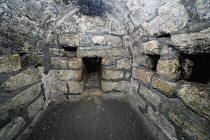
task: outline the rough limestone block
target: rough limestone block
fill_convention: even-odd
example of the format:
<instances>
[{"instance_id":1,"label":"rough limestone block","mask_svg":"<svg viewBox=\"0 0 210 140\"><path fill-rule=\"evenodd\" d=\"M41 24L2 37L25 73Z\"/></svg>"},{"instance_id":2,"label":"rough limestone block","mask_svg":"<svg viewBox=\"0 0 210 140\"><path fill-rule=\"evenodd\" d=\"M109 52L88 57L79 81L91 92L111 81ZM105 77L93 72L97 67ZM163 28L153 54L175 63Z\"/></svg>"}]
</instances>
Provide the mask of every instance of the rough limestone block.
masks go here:
<instances>
[{"instance_id":1,"label":"rough limestone block","mask_svg":"<svg viewBox=\"0 0 210 140\"><path fill-rule=\"evenodd\" d=\"M177 80L181 78L181 76L182 72L181 67L179 60L159 60L157 66L157 73L163 76L168 77L173 79L177 79Z\"/></svg>"},{"instance_id":2,"label":"rough limestone block","mask_svg":"<svg viewBox=\"0 0 210 140\"><path fill-rule=\"evenodd\" d=\"M86 34L80 33L82 34L65 34L59 35L59 43L65 45L79 47L84 46L82 47L86 47L89 46L90 42L91 42L88 35Z\"/></svg>"},{"instance_id":3,"label":"rough limestone block","mask_svg":"<svg viewBox=\"0 0 210 140\"><path fill-rule=\"evenodd\" d=\"M115 65L115 59L111 59L113 58L109 59L104 58L106 59L103 58L101 63L104 67L105 66Z\"/></svg>"},{"instance_id":4,"label":"rough limestone block","mask_svg":"<svg viewBox=\"0 0 210 140\"><path fill-rule=\"evenodd\" d=\"M51 57L51 67L54 68L64 69L68 68L67 61L68 58L66 57Z\"/></svg>"},{"instance_id":5,"label":"rough limestone block","mask_svg":"<svg viewBox=\"0 0 210 140\"><path fill-rule=\"evenodd\" d=\"M84 89L84 82L82 81L83 82L78 82L72 81L68 83L69 88L69 92L72 93L83 93Z\"/></svg>"},{"instance_id":6,"label":"rough limestone block","mask_svg":"<svg viewBox=\"0 0 210 140\"><path fill-rule=\"evenodd\" d=\"M15 96L5 101L0 103L0 109L9 110L14 109L31 101L35 99L41 92L41 84L39 83L37 84L36 84L25 90L21 92Z\"/></svg>"},{"instance_id":7,"label":"rough limestone block","mask_svg":"<svg viewBox=\"0 0 210 140\"><path fill-rule=\"evenodd\" d=\"M189 16L187 11L184 6L184 5L181 4L180 0L175 0L172 2L173 1L168 1L166 5L165 3L164 6L159 8L159 16L154 17L151 21L147 22L144 22L143 26L144 25L150 35L160 35L163 33L169 33L174 32L178 30L182 27L188 22L189 18Z\"/></svg>"},{"instance_id":8,"label":"rough limestone block","mask_svg":"<svg viewBox=\"0 0 210 140\"><path fill-rule=\"evenodd\" d=\"M178 86L177 94L180 99L189 107L195 111L195 112L209 120L210 120L210 89L209 85L200 84L198 83L193 83L184 81L180 81L182 82L179 82L177 86Z\"/></svg>"},{"instance_id":9,"label":"rough limestone block","mask_svg":"<svg viewBox=\"0 0 210 140\"><path fill-rule=\"evenodd\" d=\"M8 110L3 110L5 109L1 110L0 111L0 125L1 127L3 123L4 125L6 121L7 122L9 119L9 115Z\"/></svg>"},{"instance_id":10,"label":"rough limestone block","mask_svg":"<svg viewBox=\"0 0 210 140\"><path fill-rule=\"evenodd\" d=\"M118 71L106 70L102 70L102 78L105 79L111 80L120 79L124 78L124 76L122 71Z\"/></svg>"},{"instance_id":11,"label":"rough limestone block","mask_svg":"<svg viewBox=\"0 0 210 140\"><path fill-rule=\"evenodd\" d=\"M66 81L77 80L81 81L83 78L83 70L81 69L79 70L51 70L50 73L54 75L56 78L57 79L61 81Z\"/></svg>"},{"instance_id":12,"label":"rough limestone block","mask_svg":"<svg viewBox=\"0 0 210 140\"><path fill-rule=\"evenodd\" d=\"M84 57L96 57L109 58L109 56L110 50L108 49L99 50L95 49L89 49L91 50L87 49L78 49L77 52L77 57L81 58Z\"/></svg>"},{"instance_id":13,"label":"rough limestone block","mask_svg":"<svg viewBox=\"0 0 210 140\"><path fill-rule=\"evenodd\" d=\"M152 54L150 55L160 54L160 43L157 41L153 40L142 44L138 44L140 45L138 46L140 50L141 53L144 54Z\"/></svg>"},{"instance_id":14,"label":"rough limestone block","mask_svg":"<svg viewBox=\"0 0 210 140\"><path fill-rule=\"evenodd\" d=\"M130 91L130 85L131 87L130 82L126 81L115 82L101 81L102 89L103 92L116 90L121 91Z\"/></svg>"},{"instance_id":15,"label":"rough limestone block","mask_svg":"<svg viewBox=\"0 0 210 140\"><path fill-rule=\"evenodd\" d=\"M79 69L83 67L83 63L82 59L74 58L69 58L68 61L68 65L69 69Z\"/></svg>"},{"instance_id":16,"label":"rough limestone block","mask_svg":"<svg viewBox=\"0 0 210 140\"><path fill-rule=\"evenodd\" d=\"M129 98L130 102L130 103L134 109L138 112L140 110L142 114L144 112L147 105L146 101L137 94L139 93L132 93L131 97Z\"/></svg>"},{"instance_id":17,"label":"rough limestone block","mask_svg":"<svg viewBox=\"0 0 210 140\"><path fill-rule=\"evenodd\" d=\"M63 49L49 48L49 53L50 53L56 56L63 56L65 54L65 50Z\"/></svg>"},{"instance_id":18,"label":"rough limestone block","mask_svg":"<svg viewBox=\"0 0 210 140\"><path fill-rule=\"evenodd\" d=\"M142 69L138 69L134 68L133 71L133 77L140 80L145 83L148 84L150 84L150 80L152 76L152 74L153 76L155 72L151 71L153 70Z\"/></svg>"},{"instance_id":19,"label":"rough limestone block","mask_svg":"<svg viewBox=\"0 0 210 140\"><path fill-rule=\"evenodd\" d=\"M66 98L64 95L64 93L68 93L68 88L67 90L68 82L66 81L62 81L55 79L54 81L50 81L50 85L51 84L49 88L50 88L50 94L48 95L48 99L49 97L51 101L59 101L60 96L62 98Z\"/></svg>"},{"instance_id":20,"label":"rough limestone block","mask_svg":"<svg viewBox=\"0 0 210 140\"><path fill-rule=\"evenodd\" d=\"M168 119L167 119L162 115L158 112L153 110L150 106L147 108L148 116L160 129L161 129L163 133L167 135L168 139L173 140L177 140L176 137L176 131L174 127L170 122Z\"/></svg>"},{"instance_id":21,"label":"rough limestone block","mask_svg":"<svg viewBox=\"0 0 210 140\"><path fill-rule=\"evenodd\" d=\"M37 101L35 101L30 105L29 106L27 109L28 115L30 117L32 117L40 113L44 108L44 101L43 96L41 96L37 99L35 100Z\"/></svg>"},{"instance_id":22,"label":"rough limestone block","mask_svg":"<svg viewBox=\"0 0 210 140\"><path fill-rule=\"evenodd\" d=\"M0 139L3 140L10 140L14 138L20 131L23 127L24 127L25 123L24 119L20 117L15 117L11 122L4 127L0 129Z\"/></svg>"},{"instance_id":23,"label":"rough limestone block","mask_svg":"<svg viewBox=\"0 0 210 140\"><path fill-rule=\"evenodd\" d=\"M144 66L144 67L152 69L154 64L153 65L153 61L150 56L146 55L134 55L133 63L134 67Z\"/></svg>"},{"instance_id":24,"label":"rough limestone block","mask_svg":"<svg viewBox=\"0 0 210 140\"><path fill-rule=\"evenodd\" d=\"M172 36L172 41L176 48L186 53L192 54L201 53L209 53L210 51L210 28L207 29L200 32L187 34L181 34Z\"/></svg>"},{"instance_id":25,"label":"rough limestone block","mask_svg":"<svg viewBox=\"0 0 210 140\"><path fill-rule=\"evenodd\" d=\"M131 52L129 50L122 48L114 48L109 52L109 56L112 57L131 57Z\"/></svg>"},{"instance_id":26,"label":"rough limestone block","mask_svg":"<svg viewBox=\"0 0 210 140\"><path fill-rule=\"evenodd\" d=\"M199 140L209 140L210 134L209 134L204 130L202 130L195 120L189 119L189 114L185 114L185 115L181 112L176 112L170 111L169 114L170 119L178 126L183 130L183 132L190 136L192 139Z\"/></svg>"},{"instance_id":27,"label":"rough limestone block","mask_svg":"<svg viewBox=\"0 0 210 140\"><path fill-rule=\"evenodd\" d=\"M1 56L0 59L0 73L6 72L10 72L17 71L21 68L20 56L18 54L14 54L14 55L5 56Z\"/></svg>"},{"instance_id":28,"label":"rough limestone block","mask_svg":"<svg viewBox=\"0 0 210 140\"><path fill-rule=\"evenodd\" d=\"M100 49L83 49L79 48L77 51L77 57L81 58L84 57L100 57L105 58L120 57L129 57L131 56L131 52L128 50L120 48L114 48L110 49L112 48Z\"/></svg>"},{"instance_id":29,"label":"rough limestone block","mask_svg":"<svg viewBox=\"0 0 210 140\"><path fill-rule=\"evenodd\" d=\"M139 89L139 94L143 95L147 101L148 101L156 107L158 108L158 107L161 102L161 100L159 96L155 93L145 87L141 85Z\"/></svg>"},{"instance_id":30,"label":"rough limestone block","mask_svg":"<svg viewBox=\"0 0 210 140\"><path fill-rule=\"evenodd\" d=\"M127 58L122 58L124 59L117 60L117 68L120 69L128 69L126 70L131 69L131 60Z\"/></svg>"},{"instance_id":31,"label":"rough limestone block","mask_svg":"<svg viewBox=\"0 0 210 140\"><path fill-rule=\"evenodd\" d=\"M93 42L95 45L108 46L118 47L122 47L122 40L121 38L117 36L108 35L105 35L101 36L93 36L92 38Z\"/></svg>"},{"instance_id":32,"label":"rough limestone block","mask_svg":"<svg viewBox=\"0 0 210 140\"><path fill-rule=\"evenodd\" d=\"M171 97L175 95L173 93L172 91L176 84L177 83L174 83L166 81L160 79L155 76L152 78L152 87L156 89L167 96Z\"/></svg>"},{"instance_id":33,"label":"rough limestone block","mask_svg":"<svg viewBox=\"0 0 210 140\"><path fill-rule=\"evenodd\" d=\"M28 69L16 75L11 77L2 84L2 86L5 90L9 91L13 91L17 89L25 86L28 85L32 84L39 81L40 79L41 81L42 75L44 71L43 67L39 67L38 69Z\"/></svg>"}]
</instances>

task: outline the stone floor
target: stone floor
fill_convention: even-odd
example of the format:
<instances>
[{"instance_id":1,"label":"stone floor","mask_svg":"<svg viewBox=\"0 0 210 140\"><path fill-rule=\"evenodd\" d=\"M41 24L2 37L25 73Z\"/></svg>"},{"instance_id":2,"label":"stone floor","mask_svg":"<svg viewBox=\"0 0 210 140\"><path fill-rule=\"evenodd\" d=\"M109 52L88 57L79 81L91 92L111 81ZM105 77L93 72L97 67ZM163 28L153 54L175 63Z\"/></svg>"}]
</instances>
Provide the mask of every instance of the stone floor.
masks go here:
<instances>
[{"instance_id":1,"label":"stone floor","mask_svg":"<svg viewBox=\"0 0 210 140\"><path fill-rule=\"evenodd\" d=\"M111 100L105 100L98 96L93 98L86 98L76 103L69 103L55 104L51 106L46 112L46 114L42 120L36 126L31 134L28 138L28 140L154 140L150 134L146 131L144 126L141 120L129 106L129 104L123 101Z\"/></svg>"},{"instance_id":2,"label":"stone floor","mask_svg":"<svg viewBox=\"0 0 210 140\"><path fill-rule=\"evenodd\" d=\"M85 89L92 89L90 88L95 89L100 89L101 88L99 76L99 72L96 72L92 73L88 73L87 76L85 83Z\"/></svg>"}]
</instances>

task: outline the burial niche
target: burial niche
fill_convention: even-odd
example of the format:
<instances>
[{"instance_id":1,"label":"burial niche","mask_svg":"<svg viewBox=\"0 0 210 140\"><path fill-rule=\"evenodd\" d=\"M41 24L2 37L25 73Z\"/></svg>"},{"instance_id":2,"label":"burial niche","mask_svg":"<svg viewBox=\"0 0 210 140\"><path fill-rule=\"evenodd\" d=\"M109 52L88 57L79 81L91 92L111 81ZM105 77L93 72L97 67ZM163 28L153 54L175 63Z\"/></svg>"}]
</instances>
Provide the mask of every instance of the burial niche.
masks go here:
<instances>
[{"instance_id":1,"label":"burial niche","mask_svg":"<svg viewBox=\"0 0 210 140\"><path fill-rule=\"evenodd\" d=\"M185 58L189 59L190 60L192 64L192 68L191 75L186 80L190 82L195 82L205 84L209 84L210 80L210 54L200 55L186 55L185 53Z\"/></svg>"},{"instance_id":2,"label":"burial niche","mask_svg":"<svg viewBox=\"0 0 210 140\"><path fill-rule=\"evenodd\" d=\"M86 58L82 58L85 68L84 67L85 75L85 86L86 90L88 88L99 88L99 90L101 86L100 81L101 65L102 58L98 57L84 57Z\"/></svg>"}]
</instances>

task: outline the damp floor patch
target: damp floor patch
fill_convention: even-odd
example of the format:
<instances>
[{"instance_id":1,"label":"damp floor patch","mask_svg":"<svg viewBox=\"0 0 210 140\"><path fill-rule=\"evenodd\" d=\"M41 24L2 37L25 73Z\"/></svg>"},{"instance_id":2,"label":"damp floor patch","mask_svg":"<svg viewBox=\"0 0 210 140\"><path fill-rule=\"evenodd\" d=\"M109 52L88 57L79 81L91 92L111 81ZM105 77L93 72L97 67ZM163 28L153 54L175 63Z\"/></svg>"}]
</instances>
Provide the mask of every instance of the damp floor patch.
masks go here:
<instances>
[{"instance_id":1,"label":"damp floor patch","mask_svg":"<svg viewBox=\"0 0 210 140\"><path fill-rule=\"evenodd\" d=\"M87 98L76 103L64 103L51 106L46 112L44 117L35 127L30 135L27 140L153 140L150 134L143 128L147 128L143 124L142 120L138 117L136 113L129 107L129 104L123 101L109 100L105 100L101 98Z\"/></svg>"}]
</instances>

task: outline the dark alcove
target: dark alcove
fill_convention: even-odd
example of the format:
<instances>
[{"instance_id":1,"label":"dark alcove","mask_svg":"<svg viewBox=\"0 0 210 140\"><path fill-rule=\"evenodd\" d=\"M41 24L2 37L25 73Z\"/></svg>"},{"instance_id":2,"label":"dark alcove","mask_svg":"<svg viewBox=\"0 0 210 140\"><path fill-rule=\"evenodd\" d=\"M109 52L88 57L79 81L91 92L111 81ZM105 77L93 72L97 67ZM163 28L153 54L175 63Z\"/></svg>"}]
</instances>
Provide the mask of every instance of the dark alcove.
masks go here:
<instances>
[{"instance_id":1,"label":"dark alcove","mask_svg":"<svg viewBox=\"0 0 210 140\"><path fill-rule=\"evenodd\" d=\"M86 76L85 81L85 86L86 90L88 88L96 88L100 89L101 85L100 87L100 78L101 64L102 58L96 57L92 58L86 57L82 59L84 63L85 67L85 76L86 74L85 78Z\"/></svg>"},{"instance_id":2,"label":"dark alcove","mask_svg":"<svg viewBox=\"0 0 210 140\"><path fill-rule=\"evenodd\" d=\"M199 82L197 83L207 84L209 82L210 78L210 54L206 55L185 55L185 58L187 58L193 62L193 66L191 76L187 79L186 80L190 82Z\"/></svg>"},{"instance_id":3,"label":"dark alcove","mask_svg":"<svg viewBox=\"0 0 210 140\"><path fill-rule=\"evenodd\" d=\"M76 57L77 47L62 47L65 51L65 55L68 57Z\"/></svg>"},{"instance_id":4,"label":"dark alcove","mask_svg":"<svg viewBox=\"0 0 210 140\"><path fill-rule=\"evenodd\" d=\"M155 71L156 71L158 62L160 58L160 55L147 55L150 56L153 61L153 66L152 70Z\"/></svg>"}]
</instances>

